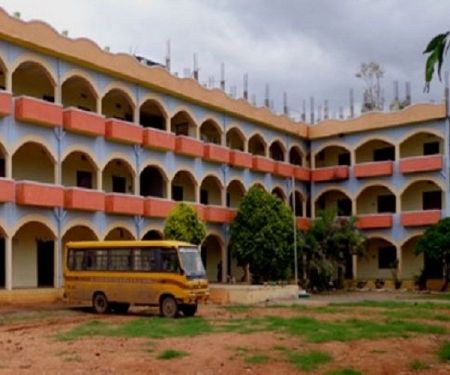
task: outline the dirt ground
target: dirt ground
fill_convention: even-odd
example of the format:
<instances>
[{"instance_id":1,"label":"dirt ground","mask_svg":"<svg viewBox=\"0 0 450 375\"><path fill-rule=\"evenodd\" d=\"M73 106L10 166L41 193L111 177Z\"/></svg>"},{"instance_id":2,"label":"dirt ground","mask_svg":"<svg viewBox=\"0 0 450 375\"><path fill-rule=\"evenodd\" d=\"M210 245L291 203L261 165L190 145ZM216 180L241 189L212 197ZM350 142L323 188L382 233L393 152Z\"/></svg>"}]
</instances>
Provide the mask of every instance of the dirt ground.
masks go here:
<instances>
[{"instance_id":1,"label":"dirt ground","mask_svg":"<svg viewBox=\"0 0 450 375\"><path fill-rule=\"evenodd\" d=\"M328 353L333 360L308 373L326 374L334 370L350 368L366 374L450 374L450 363L440 363L437 353L441 344L450 338L450 321L431 322L449 329L445 335L423 334L385 339L359 340L345 342L335 341L320 343L311 343L300 337L277 332L259 332L253 333L221 332L207 333L192 337L175 337L158 339L140 338L88 336L68 341L57 340L56 335L93 320L120 325L135 319L158 319L156 310L133 309L128 315L96 315L88 309L73 308L62 304L40 306L0 306L0 374L58 374L62 373L79 374L93 373L106 374L115 373L160 374L300 374L302 372L286 360L277 349L281 347L301 353L306 351L315 350ZM345 309L341 312L319 312L312 309L294 309L288 306L282 307L261 306L249 309L238 307L234 309L212 305L200 306L198 316L213 323L218 320L242 319L260 316L292 317L298 315L312 317L322 321L362 318L367 310L360 308ZM306 302L298 301L308 306L325 305L331 301L355 301L354 296L314 297ZM159 359L158 354L168 349L183 351L185 356L168 360ZM375 294L370 297L359 295L357 299L389 300L411 298L406 296L399 296ZM262 355L266 360L261 363L252 362L248 357ZM427 364L425 368L415 369L410 366L413 361ZM450 315L450 309L442 311Z\"/></svg>"}]
</instances>

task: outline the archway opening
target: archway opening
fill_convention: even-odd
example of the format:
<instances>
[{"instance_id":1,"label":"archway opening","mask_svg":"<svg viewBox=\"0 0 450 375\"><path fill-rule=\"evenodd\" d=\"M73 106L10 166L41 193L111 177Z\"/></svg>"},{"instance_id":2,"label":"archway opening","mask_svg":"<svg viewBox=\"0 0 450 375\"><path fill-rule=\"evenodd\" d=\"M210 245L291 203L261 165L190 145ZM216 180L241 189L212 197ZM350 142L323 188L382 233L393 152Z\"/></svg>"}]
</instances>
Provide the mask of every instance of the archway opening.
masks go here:
<instances>
[{"instance_id":1,"label":"archway opening","mask_svg":"<svg viewBox=\"0 0 450 375\"><path fill-rule=\"evenodd\" d=\"M251 154L256 155L262 156L266 156L266 144L263 139L259 134L256 134L251 137L249 141L248 150Z\"/></svg>"},{"instance_id":2,"label":"archway opening","mask_svg":"<svg viewBox=\"0 0 450 375\"><path fill-rule=\"evenodd\" d=\"M374 185L366 188L358 195L356 203L356 208L357 214L365 214L388 213L396 213L396 197L391 190L384 186L380 185Z\"/></svg>"},{"instance_id":3,"label":"archway opening","mask_svg":"<svg viewBox=\"0 0 450 375\"><path fill-rule=\"evenodd\" d=\"M185 111L181 111L174 115L171 119L171 132L177 135L182 135L191 137L196 139L197 135L196 125L191 116Z\"/></svg>"},{"instance_id":4,"label":"archway opening","mask_svg":"<svg viewBox=\"0 0 450 375\"><path fill-rule=\"evenodd\" d=\"M294 165L301 166L302 166L303 162L302 163L303 155L301 151L297 146L293 146L290 150L289 155L289 162Z\"/></svg>"},{"instance_id":5,"label":"archway opening","mask_svg":"<svg viewBox=\"0 0 450 375\"><path fill-rule=\"evenodd\" d=\"M210 234L206 238L203 243L201 247L201 252L202 260L206 270L208 281L213 282L222 282L222 273L223 269L222 254L222 244L218 236Z\"/></svg>"},{"instance_id":6,"label":"archway opening","mask_svg":"<svg viewBox=\"0 0 450 375\"><path fill-rule=\"evenodd\" d=\"M213 176L208 176L202 180L200 191L200 203L206 205L222 205L222 186L220 182L217 177Z\"/></svg>"},{"instance_id":7,"label":"archway opening","mask_svg":"<svg viewBox=\"0 0 450 375\"><path fill-rule=\"evenodd\" d=\"M401 196L401 211L408 211L435 210L441 210L444 204L442 190L434 181L428 180L421 180L413 183L405 189Z\"/></svg>"},{"instance_id":8,"label":"archway opening","mask_svg":"<svg viewBox=\"0 0 450 375\"><path fill-rule=\"evenodd\" d=\"M165 176L159 167L153 166L148 166L140 173L140 196L150 196L154 197L167 198L167 181Z\"/></svg>"},{"instance_id":9,"label":"archway opening","mask_svg":"<svg viewBox=\"0 0 450 375\"><path fill-rule=\"evenodd\" d=\"M13 96L27 96L32 97L50 102L55 102L55 84L49 72L40 64L33 62L24 62L18 66L12 75L12 90Z\"/></svg>"},{"instance_id":10,"label":"archway opening","mask_svg":"<svg viewBox=\"0 0 450 375\"><path fill-rule=\"evenodd\" d=\"M34 288L39 287L46 288L54 286L55 264L55 238L51 230L43 223L33 221L25 224L15 233L12 243L12 250L13 256L12 262L13 288Z\"/></svg>"},{"instance_id":11,"label":"archway opening","mask_svg":"<svg viewBox=\"0 0 450 375\"><path fill-rule=\"evenodd\" d=\"M102 175L103 183L103 190L108 193L116 193L133 194L134 190L134 181L132 169L130 165L125 161L121 159L113 159L104 167Z\"/></svg>"},{"instance_id":12,"label":"archway opening","mask_svg":"<svg viewBox=\"0 0 450 375\"><path fill-rule=\"evenodd\" d=\"M142 239L145 240L161 240L164 238L162 233L160 231L156 230L149 230L143 237Z\"/></svg>"},{"instance_id":13,"label":"archway opening","mask_svg":"<svg viewBox=\"0 0 450 375\"><path fill-rule=\"evenodd\" d=\"M419 156L423 156L441 154L443 153L444 149L443 145L444 143L442 138L434 134L425 132L420 132L415 134L403 141L400 145L400 158L405 158Z\"/></svg>"},{"instance_id":14,"label":"archway opening","mask_svg":"<svg viewBox=\"0 0 450 375\"><path fill-rule=\"evenodd\" d=\"M86 111L95 112L97 111L97 99L98 95L92 86L85 78L78 76L72 76L65 81L62 86L62 103L65 108L70 107L75 107L82 110Z\"/></svg>"},{"instance_id":15,"label":"archway opening","mask_svg":"<svg viewBox=\"0 0 450 375\"><path fill-rule=\"evenodd\" d=\"M83 152L75 151L68 155L64 160L62 164L62 182L64 186L74 186L89 189L97 189L97 167L91 158Z\"/></svg>"},{"instance_id":16,"label":"archway opening","mask_svg":"<svg viewBox=\"0 0 450 375\"><path fill-rule=\"evenodd\" d=\"M6 81L7 69L6 69L4 64L3 61L0 60L0 90L6 90Z\"/></svg>"},{"instance_id":17,"label":"archway opening","mask_svg":"<svg viewBox=\"0 0 450 375\"><path fill-rule=\"evenodd\" d=\"M244 151L245 149L245 138L241 131L240 130L236 128L232 128L227 132L226 137L226 146L234 150Z\"/></svg>"},{"instance_id":18,"label":"archway opening","mask_svg":"<svg viewBox=\"0 0 450 375\"><path fill-rule=\"evenodd\" d=\"M12 177L16 180L28 180L46 183L55 183L55 161L46 147L38 143L32 142L27 142L20 146L15 152L12 157Z\"/></svg>"},{"instance_id":19,"label":"archway opening","mask_svg":"<svg viewBox=\"0 0 450 375\"><path fill-rule=\"evenodd\" d=\"M132 234L128 229L121 227L116 227L118 228L111 229L105 237L105 241L122 241L135 240L134 236Z\"/></svg>"},{"instance_id":20,"label":"archway opening","mask_svg":"<svg viewBox=\"0 0 450 375\"><path fill-rule=\"evenodd\" d=\"M394 244L382 238L375 237L377 238L371 238L367 240L367 246L365 256L358 256L357 261L358 278L366 280L384 279L392 279L393 269L397 267L397 250Z\"/></svg>"},{"instance_id":21,"label":"archway opening","mask_svg":"<svg viewBox=\"0 0 450 375\"><path fill-rule=\"evenodd\" d=\"M161 130L167 130L167 116L160 103L155 100L149 99L142 104L140 108L140 124L144 127L148 127Z\"/></svg>"},{"instance_id":22,"label":"archway opening","mask_svg":"<svg viewBox=\"0 0 450 375\"><path fill-rule=\"evenodd\" d=\"M172 200L177 201L183 201L196 202L196 184L195 179L192 174L186 171L178 171L174 177L171 184L172 192Z\"/></svg>"},{"instance_id":23,"label":"archway opening","mask_svg":"<svg viewBox=\"0 0 450 375\"><path fill-rule=\"evenodd\" d=\"M316 217L321 211L325 210L332 209L336 210L338 216L348 217L352 215L352 202L350 198L345 194L338 190L330 190L321 194L315 203Z\"/></svg>"},{"instance_id":24,"label":"archway opening","mask_svg":"<svg viewBox=\"0 0 450 375\"><path fill-rule=\"evenodd\" d=\"M328 146L326 147L315 155L315 167L318 168L335 166L340 165L345 165L349 166L351 163L351 157L349 151L343 147L339 146L333 146Z\"/></svg>"},{"instance_id":25,"label":"archway opening","mask_svg":"<svg viewBox=\"0 0 450 375\"><path fill-rule=\"evenodd\" d=\"M200 128L200 137L203 142L217 144L221 144L221 135L222 133L220 128L217 123L211 120L206 120L208 121L203 122Z\"/></svg>"},{"instance_id":26,"label":"archway opening","mask_svg":"<svg viewBox=\"0 0 450 375\"><path fill-rule=\"evenodd\" d=\"M113 118L125 121L132 122L134 121L134 117L133 113L134 109L134 105L130 97L123 91L119 89L111 89L102 99L102 114L107 118Z\"/></svg>"},{"instance_id":27,"label":"archway opening","mask_svg":"<svg viewBox=\"0 0 450 375\"><path fill-rule=\"evenodd\" d=\"M233 180L228 184L227 191L227 207L232 208L238 208L241 201L245 194L245 188L243 184L238 180Z\"/></svg>"},{"instance_id":28,"label":"archway opening","mask_svg":"<svg viewBox=\"0 0 450 375\"><path fill-rule=\"evenodd\" d=\"M415 276L420 274L423 268L427 277L428 278L442 278L442 264L440 260L431 259L427 257L422 254L418 255L415 254L415 248L417 243L421 236L416 236L409 239L403 244L401 249L402 253L401 278L408 280L413 280ZM439 277L432 277L436 275Z\"/></svg>"},{"instance_id":29,"label":"archway opening","mask_svg":"<svg viewBox=\"0 0 450 375\"><path fill-rule=\"evenodd\" d=\"M87 226L83 225L76 225L67 230L62 239L63 246L64 244L65 246L68 242L77 241L98 241L99 239L96 235L94 231Z\"/></svg>"},{"instance_id":30,"label":"archway opening","mask_svg":"<svg viewBox=\"0 0 450 375\"><path fill-rule=\"evenodd\" d=\"M285 149L283 145L278 141L276 141L272 143L269 149L270 156L273 160L280 161L284 161L285 159Z\"/></svg>"},{"instance_id":31,"label":"archway opening","mask_svg":"<svg viewBox=\"0 0 450 375\"><path fill-rule=\"evenodd\" d=\"M276 187L272 190L272 194L281 200L281 201L286 202L286 196L283 190L279 187Z\"/></svg>"},{"instance_id":32,"label":"archway opening","mask_svg":"<svg viewBox=\"0 0 450 375\"><path fill-rule=\"evenodd\" d=\"M381 161L395 160L395 146L392 144L382 140L375 139L366 142L358 147L355 152L356 163L376 162Z\"/></svg>"},{"instance_id":33,"label":"archway opening","mask_svg":"<svg viewBox=\"0 0 450 375\"><path fill-rule=\"evenodd\" d=\"M295 214L296 217L303 217L304 215L303 204L304 200L303 196L300 192L296 190L295 193L295 203L292 199L292 193L290 194L289 199L289 204L291 208ZM294 204L294 206L293 207L293 202Z\"/></svg>"}]
</instances>

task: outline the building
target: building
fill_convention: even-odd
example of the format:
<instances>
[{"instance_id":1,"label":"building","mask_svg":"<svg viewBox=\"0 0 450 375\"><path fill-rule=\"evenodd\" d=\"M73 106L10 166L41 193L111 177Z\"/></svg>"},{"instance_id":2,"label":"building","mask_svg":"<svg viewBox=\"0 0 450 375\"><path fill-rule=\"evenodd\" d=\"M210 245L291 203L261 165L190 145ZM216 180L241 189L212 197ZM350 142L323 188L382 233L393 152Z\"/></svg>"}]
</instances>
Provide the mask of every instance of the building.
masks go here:
<instances>
[{"instance_id":1,"label":"building","mask_svg":"<svg viewBox=\"0 0 450 375\"><path fill-rule=\"evenodd\" d=\"M243 273L227 250L230 223L240 199L253 184L259 184L288 202L295 193L295 212L299 226L305 230L320 208L336 206L342 216L355 214L370 240L369 257L349 259L353 278L372 281L377 278L392 278L387 264L398 258L401 278L410 282L425 264L432 276L439 277L439 267L413 254L414 244L425 228L448 214L448 119L445 104L420 104L392 113L371 113L346 121L329 120L310 126L253 106L243 99L235 100L219 90L208 90L192 79L177 78L161 67L150 67L127 55L108 53L88 39L71 40L40 21L24 22L0 11L0 300L20 297L55 298L62 287L62 251L66 241L92 239L148 239L161 237L165 217L178 201L190 201L207 224L208 236L203 247L209 280L217 281L217 264L222 260L222 282L230 272L238 279Z\"/></svg>"}]
</instances>

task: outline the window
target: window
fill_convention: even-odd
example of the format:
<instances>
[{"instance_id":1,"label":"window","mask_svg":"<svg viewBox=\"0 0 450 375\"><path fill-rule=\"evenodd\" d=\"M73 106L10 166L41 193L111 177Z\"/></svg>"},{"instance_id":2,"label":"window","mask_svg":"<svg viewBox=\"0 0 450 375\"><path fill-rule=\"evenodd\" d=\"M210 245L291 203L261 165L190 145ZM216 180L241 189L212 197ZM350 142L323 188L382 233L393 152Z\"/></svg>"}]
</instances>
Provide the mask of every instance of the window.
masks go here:
<instances>
[{"instance_id":1,"label":"window","mask_svg":"<svg viewBox=\"0 0 450 375\"><path fill-rule=\"evenodd\" d=\"M338 216L351 216L352 206L351 208L352 204L351 201L348 199L338 199L337 202L337 212Z\"/></svg>"},{"instance_id":2,"label":"window","mask_svg":"<svg viewBox=\"0 0 450 375\"><path fill-rule=\"evenodd\" d=\"M132 271L132 249L115 249L108 251L108 270L113 271Z\"/></svg>"},{"instance_id":3,"label":"window","mask_svg":"<svg viewBox=\"0 0 450 375\"><path fill-rule=\"evenodd\" d=\"M151 249L134 249L134 271L143 271L147 272L152 271L158 271L158 264L160 249L155 248Z\"/></svg>"},{"instance_id":4,"label":"window","mask_svg":"<svg viewBox=\"0 0 450 375\"><path fill-rule=\"evenodd\" d=\"M338 155L338 165L345 165L349 166L350 164L350 153L342 153Z\"/></svg>"},{"instance_id":5,"label":"window","mask_svg":"<svg viewBox=\"0 0 450 375\"><path fill-rule=\"evenodd\" d=\"M76 177L77 181L76 183L78 187L86 188L88 189L92 189L92 173L87 171L77 171L77 173Z\"/></svg>"},{"instance_id":6,"label":"window","mask_svg":"<svg viewBox=\"0 0 450 375\"><path fill-rule=\"evenodd\" d=\"M387 147L374 150L373 155L373 160L376 161L385 161L389 160L394 161L395 159L395 147L391 146Z\"/></svg>"},{"instance_id":7,"label":"window","mask_svg":"<svg viewBox=\"0 0 450 375\"><path fill-rule=\"evenodd\" d=\"M432 155L439 154L440 152L440 143L437 141L433 142L423 143L423 155Z\"/></svg>"},{"instance_id":8,"label":"window","mask_svg":"<svg viewBox=\"0 0 450 375\"><path fill-rule=\"evenodd\" d=\"M113 192L118 193L126 193L126 177L114 176L112 178L112 188Z\"/></svg>"},{"instance_id":9,"label":"window","mask_svg":"<svg viewBox=\"0 0 450 375\"><path fill-rule=\"evenodd\" d=\"M390 195L381 195L377 197L377 212L380 213L395 213L396 209L396 200L394 195L392 194L388 194Z\"/></svg>"},{"instance_id":10,"label":"window","mask_svg":"<svg viewBox=\"0 0 450 375\"><path fill-rule=\"evenodd\" d=\"M160 272L175 272L179 273L180 271L180 267L176 250L175 249L171 249L169 250L164 250L160 252L161 266L160 270L162 271Z\"/></svg>"},{"instance_id":11,"label":"window","mask_svg":"<svg viewBox=\"0 0 450 375\"><path fill-rule=\"evenodd\" d=\"M433 210L442 209L441 192L442 191L430 191L428 192L423 192L422 202L423 204L423 210Z\"/></svg>"},{"instance_id":12,"label":"window","mask_svg":"<svg viewBox=\"0 0 450 375\"><path fill-rule=\"evenodd\" d=\"M200 194L200 203L206 205L208 205L208 191L203 189L201 189Z\"/></svg>"},{"instance_id":13,"label":"window","mask_svg":"<svg viewBox=\"0 0 450 375\"><path fill-rule=\"evenodd\" d=\"M395 246L385 246L387 247L382 247L378 248L378 268L381 269L389 269L394 268L397 259L396 250Z\"/></svg>"},{"instance_id":14,"label":"window","mask_svg":"<svg viewBox=\"0 0 450 375\"><path fill-rule=\"evenodd\" d=\"M172 199L175 201L183 201L183 187L181 186L173 186L172 189Z\"/></svg>"}]
</instances>

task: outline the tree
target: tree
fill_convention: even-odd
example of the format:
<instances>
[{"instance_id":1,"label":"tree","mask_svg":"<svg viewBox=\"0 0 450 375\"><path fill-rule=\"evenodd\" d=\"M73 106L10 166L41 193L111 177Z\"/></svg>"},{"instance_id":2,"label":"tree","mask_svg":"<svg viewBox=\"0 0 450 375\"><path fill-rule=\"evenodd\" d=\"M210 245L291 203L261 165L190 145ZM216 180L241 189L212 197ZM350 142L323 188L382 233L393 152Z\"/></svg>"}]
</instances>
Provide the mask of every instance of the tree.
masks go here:
<instances>
[{"instance_id":1,"label":"tree","mask_svg":"<svg viewBox=\"0 0 450 375\"><path fill-rule=\"evenodd\" d=\"M438 222L438 223L427 228L423 236L418 241L416 245L415 252L417 254L424 254L431 259L440 260L442 263L444 274L444 282L441 290L444 291L448 289L450 278L450 218L444 218Z\"/></svg>"},{"instance_id":2,"label":"tree","mask_svg":"<svg viewBox=\"0 0 450 375\"><path fill-rule=\"evenodd\" d=\"M360 70L356 73L356 77L361 78L364 82L366 86L363 93L363 102L361 112L373 111L379 111L383 110L384 103L384 99L382 94L381 85L381 80L384 74L384 70L378 63L374 62L367 63L361 63Z\"/></svg>"},{"instance_id":3,"label":"tree","mask_svg":"<svg viewBox=\"0 0 450 375\"><path fill-rule=\"evenodd\" d=\"M203 241L206 235L206 229L204 224L199 220L195 210L191 206L184 203L180 203L171 211L167 218L164 229L164 234L165 238L170 239L188 242L199 246Z\"/></svg>"},{"instance_id":4,"label":"tree","mask_svg":"<svg viewBox=\"0 0 450 375\"><path fill-rule=\"evenodd\" d=\"M436 35L428 44L423 54L429 54L426 62L425 73L425 79L426 83L425 87L425 91L429 91L429 87L434 74L436 65L437 65L438 69L437 69L439 78L441 81L441 70L444 58L444 55L446 55L450 46L450 30L448 32Z\"/></svg>"},{"instance_id":5,"label":"tree","mask_svg":"<svg viewBox=\"0 0 450 375\"><path fill-rule=\"evenodd\" d=\"M322 290L328 288L330 281L335 282L338 287L342 287L346 268L347 259L354 254L362 255L365 249L366 239L362 233L356 226L356 217L344 218L339 218L336 214L336 210L325 210L320 213L318 218L314 220L309 231L303 233L299 243L301 251L306 259L305 267L309 288Z\"/></svg>"},{"instance_id":6,"label":"tree","mask_svg":"<svg viewBox=\"0 0 450 375\"><path fill-rule=\"evenodd\" d=\"M237 258L239 264L249 265L254 283L259 283L264 281L286 279L289 271L289 266L293 264L293 241L294 237L293 214L291 210L283 201L259 187L254 185L247 193L242 200L235 219L231 226L231 234L230 241L232 254Z\"/></svg>"}]
</instances>

